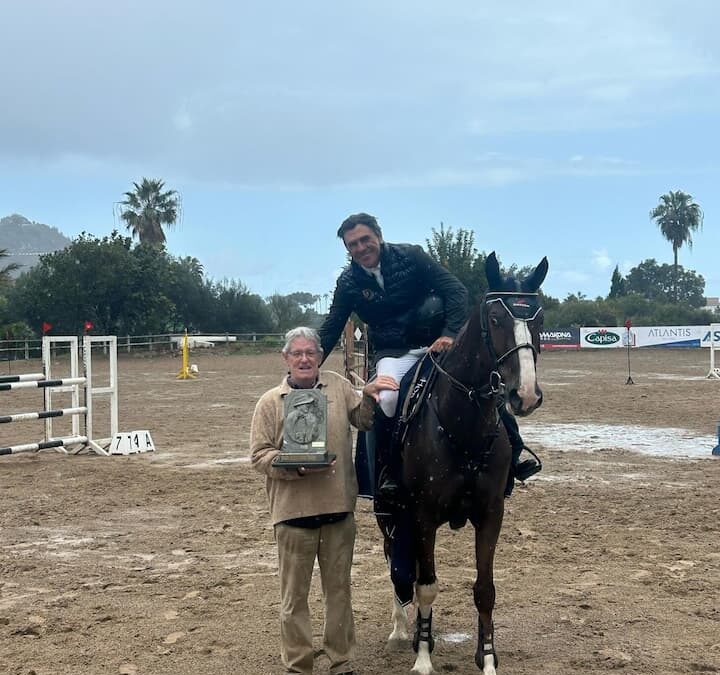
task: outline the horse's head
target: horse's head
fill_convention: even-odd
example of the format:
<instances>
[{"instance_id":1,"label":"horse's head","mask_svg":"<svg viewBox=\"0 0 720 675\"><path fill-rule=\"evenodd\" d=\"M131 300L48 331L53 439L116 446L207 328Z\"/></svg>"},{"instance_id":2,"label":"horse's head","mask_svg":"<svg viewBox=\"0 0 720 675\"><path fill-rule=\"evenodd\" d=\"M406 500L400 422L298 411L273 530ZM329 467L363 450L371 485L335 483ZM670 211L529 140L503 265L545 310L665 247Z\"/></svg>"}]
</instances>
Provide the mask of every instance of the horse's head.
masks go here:
<instances>
[{"instance_id":1,"label":"horse's head","mask_svg":"<svg viewBox=\"0 0 720 675\"><path fill-rule=\"evenodd\" d=\"M500 374L505 385L506 404L515 415L522 416L528 415L541 405L543 396L537 382L535 366L539 350L539 336L543 322L543 311L539 301L538 291L548 271L548 261L545 257L526 278L520 281L512 277L502 277L499 265L494 252L486 258L486 273L489 289L482 301L482 322L487 345L495 362L495 368Z\"/></svg>"}]
</instances>

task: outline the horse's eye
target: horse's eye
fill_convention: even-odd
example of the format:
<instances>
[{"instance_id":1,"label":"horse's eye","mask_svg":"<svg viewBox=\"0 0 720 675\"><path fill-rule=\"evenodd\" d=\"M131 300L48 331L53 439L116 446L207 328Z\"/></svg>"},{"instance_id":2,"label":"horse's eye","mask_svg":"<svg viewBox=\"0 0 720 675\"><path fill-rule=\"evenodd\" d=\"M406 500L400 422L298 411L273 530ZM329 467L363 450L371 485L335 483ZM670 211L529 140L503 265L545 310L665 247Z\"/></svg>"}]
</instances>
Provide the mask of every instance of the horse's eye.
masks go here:
<instances>
[{"instance_id":1,"label":"horse's eye","mask_svg":"<svg viewBox=\"0 0 720 675\"><path fill-rule=\"evenodd\" d=\"M491 315L490 320L491 325L495 326L499 326L499 321L497 317Z\"/></svg>"}]
</instances>

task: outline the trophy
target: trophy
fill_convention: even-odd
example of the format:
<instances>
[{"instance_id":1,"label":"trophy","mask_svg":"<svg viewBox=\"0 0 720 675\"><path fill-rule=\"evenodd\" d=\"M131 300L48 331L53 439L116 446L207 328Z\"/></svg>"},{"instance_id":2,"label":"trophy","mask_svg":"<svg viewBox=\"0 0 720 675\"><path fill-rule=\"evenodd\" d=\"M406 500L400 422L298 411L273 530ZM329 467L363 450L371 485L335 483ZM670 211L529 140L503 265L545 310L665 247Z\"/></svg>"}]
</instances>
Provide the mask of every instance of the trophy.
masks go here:
<instances>
[{"instance_id":1,"label":"trophy","mask_svg":"<svg viewBox=\"0 0 720 675\"><path fill-rule=\"evenodd\" d=\"M289 468L327 466L335 459L335 455L328 453L326 448L327 430L327 397L318 389L296 389L289 392L284 399L284 421L283 444L279 454L273 462L273 466Z\"/></svg>"}]
</instances>

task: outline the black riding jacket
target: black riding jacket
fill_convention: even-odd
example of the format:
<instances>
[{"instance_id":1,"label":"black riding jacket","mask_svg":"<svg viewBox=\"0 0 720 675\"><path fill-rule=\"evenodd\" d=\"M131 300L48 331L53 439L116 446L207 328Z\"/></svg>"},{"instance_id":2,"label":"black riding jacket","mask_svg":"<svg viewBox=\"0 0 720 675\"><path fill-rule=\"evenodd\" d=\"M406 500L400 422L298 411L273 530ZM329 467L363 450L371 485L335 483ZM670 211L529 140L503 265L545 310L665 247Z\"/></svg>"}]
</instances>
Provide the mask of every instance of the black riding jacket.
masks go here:
<instances>
[{"instance_id":1,"label":"black riding jacket","mask_svg":"<svg viewBox=\"0 0 720 675\"><path fill-rule=\"evenodd\" d=\"M427 345L413 344L407 333L414 311L431 292L443 298L446 321L439 335L455 337L468 317L468 292L458 279L428 255L421 247L416 245L382 243L380 263L385 289L381 288L375 279L354 261L345 267L338 279L330 310L319 331L325 358L336 344L348 319L353 311L367 324L370 347L376 358L401 355L410 349Z\"/></svg>"}]
</instances>

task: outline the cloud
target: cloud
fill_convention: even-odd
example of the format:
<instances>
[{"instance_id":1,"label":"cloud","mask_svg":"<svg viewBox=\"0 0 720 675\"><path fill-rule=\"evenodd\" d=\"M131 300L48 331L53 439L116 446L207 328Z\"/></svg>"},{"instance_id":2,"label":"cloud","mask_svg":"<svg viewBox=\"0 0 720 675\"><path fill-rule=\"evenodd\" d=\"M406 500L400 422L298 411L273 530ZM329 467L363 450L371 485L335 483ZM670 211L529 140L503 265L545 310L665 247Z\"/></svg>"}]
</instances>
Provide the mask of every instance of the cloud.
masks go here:
<instances>
[{"instance_id":1,"label":"cloud","mask_svg":"<svg viewBox=\"0 0 720 675\"><path fill-rule=\"evenodd\" d=\"M607 270L613 266L613 261L609 256L607 250L603 249L598 250L592 250L592 265L597 269L603 271Z\"/></svg>"},{"instance_id":2,"label":"cloud","mask_svg":"<svg viewBox=\"0 0 720 675\"><path fill-rule=\"evenodd\" d=\"M631 3L590 1L558 9L557 2L521 0L511 5L462 1L446 6L400 0L394 4L372 0L356 7L319 0L310 19L304 6L284 0L269 4L251 3L128 0L111 8L90 0L76 0L70 7L44 0L10 4L0 33L0 60L16 65L0 72L0 89L11 104L0 108L0 161L52 161L64 156L85 157L88 162L147 166L156 174L240 186L287 186L292 189L333 186L379 187L473 185L494 187L548 175L583 175L647 169L626 164L609 168L588 149L577 153L577 174L548 152L529 151L521 158L511 140L524 134L563 135L643 127L683 109L707 108L716 114L720 103L707 93L718 88L718 48L710 30L720 11L712 4L695 8L688 26L669 0L641 0ZM514 148L516 159L476 163L478 155Z\"/></svg>"},{"instance_id":3,"label":"cloud","mask_svg":"<svg viewBox=\"0 0 720 675\"><path fill-rule=\"evenodd\" d=\"M555 273L559 281L566 282L567 287L573 284L581 286L586 284L590 281L591 277L589 274L576 270L559 270Z\"/></svg>"}]
</instances>

